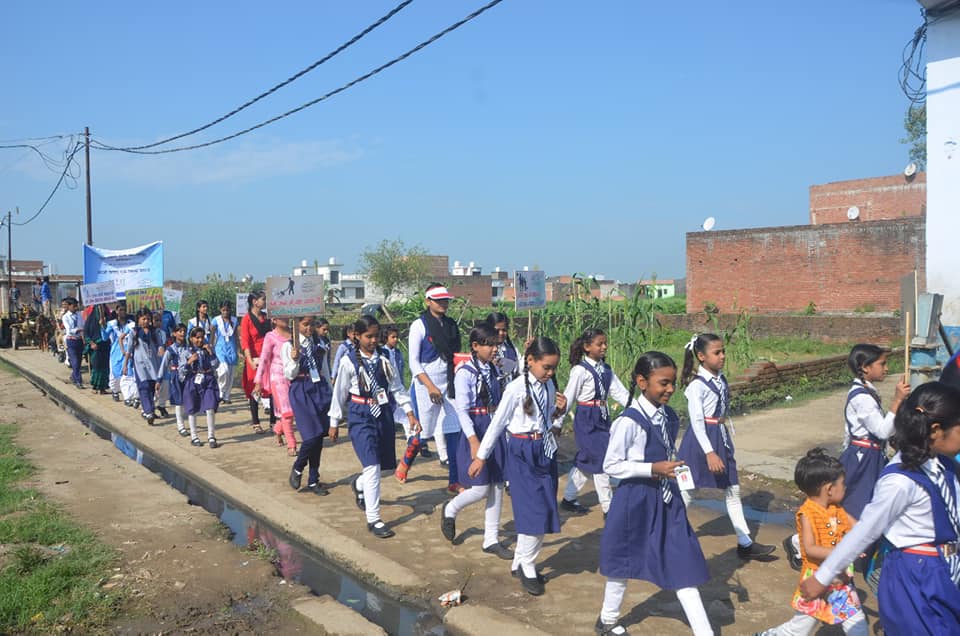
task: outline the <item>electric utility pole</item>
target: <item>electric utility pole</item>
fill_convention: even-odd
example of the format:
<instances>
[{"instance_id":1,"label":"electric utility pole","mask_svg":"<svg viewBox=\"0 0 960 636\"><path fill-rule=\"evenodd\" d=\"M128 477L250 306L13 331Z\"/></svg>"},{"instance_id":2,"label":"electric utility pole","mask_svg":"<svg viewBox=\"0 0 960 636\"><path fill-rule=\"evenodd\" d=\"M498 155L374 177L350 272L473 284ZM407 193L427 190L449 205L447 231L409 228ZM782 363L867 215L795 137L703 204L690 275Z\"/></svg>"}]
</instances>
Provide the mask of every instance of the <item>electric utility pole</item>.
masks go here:
<instances>
[{"instance_id":1,"label":"electric utility pole","mask_svg":"<svg viewBox=\"0 0 960 636\"><path fill-rule=\"evenodd\" d=\"M91 196L90 162L89 127L85 127L85 135L86 183L86 208L87 244L92 246L92 219Z\"/></svg>"}]
</instances>

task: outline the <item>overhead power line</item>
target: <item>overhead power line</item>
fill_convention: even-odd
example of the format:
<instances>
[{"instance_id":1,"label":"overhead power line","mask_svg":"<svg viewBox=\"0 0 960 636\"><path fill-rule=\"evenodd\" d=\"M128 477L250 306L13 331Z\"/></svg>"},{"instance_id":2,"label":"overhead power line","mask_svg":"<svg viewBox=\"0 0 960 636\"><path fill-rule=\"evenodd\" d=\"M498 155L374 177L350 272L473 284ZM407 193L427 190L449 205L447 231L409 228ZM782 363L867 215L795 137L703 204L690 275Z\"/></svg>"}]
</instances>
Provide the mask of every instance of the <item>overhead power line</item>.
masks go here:
<instances>
[{"instance_id":1,"label":"overhead power line","mask_svg":"<svg viewBox=\"0 0 960 636\"><path fill-rule=\"evenodd\" d=\"M132 147L127 148L111 146L99 141L91 140L91 145L98 149L150 155L172 153L198 149L221 143L242 136L306 109L330 98L374 76L407 58L479 16L504 0L493 0L459 21L451 25L402 54L366 73L318 98L240 131L208 142L180 147L156 150L143 150Z\"/></svg>"},{"instance_id":2,"label":"overhead power line","mask_svg":"<svg viewBox=\"0 0 960 636\"><path fill-rule=\"evenodd\" d=\"M65 158L65 165L56 184L44 202L37 211L30 218L23 222L13 222L12 225L19 226L25 226L37 218L44 210L63 183L69 172L75 155L85 145L79 142L75 142L74 146L68 153Z\"/></svg>"},{"instance_id":3,"label":"overhead power line","mask_svg":"<svg viewBox=\"0 0 960 636\"><path fill-rule=\"evenodd\" d=\"M351 46L393 17L407 6L414 0L404 0L379 19L322 58L278 84L215 120L186 132L149 144L115 149L129 151L149 149L161 145L192 135L212 127L224 121L310 72Z\"/></svg>"}]
</instances>

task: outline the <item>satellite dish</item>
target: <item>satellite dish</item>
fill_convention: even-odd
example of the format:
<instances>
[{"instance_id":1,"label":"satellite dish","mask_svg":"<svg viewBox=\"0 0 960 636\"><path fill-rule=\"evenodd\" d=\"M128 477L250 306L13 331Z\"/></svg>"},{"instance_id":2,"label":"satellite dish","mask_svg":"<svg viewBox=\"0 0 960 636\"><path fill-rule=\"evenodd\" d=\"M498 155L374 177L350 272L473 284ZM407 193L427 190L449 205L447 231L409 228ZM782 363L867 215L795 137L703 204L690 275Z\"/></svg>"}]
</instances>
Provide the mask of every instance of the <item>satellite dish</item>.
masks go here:
<instances>
[{"instance_id":1,"label":"satellite dish","mask_svg":"<svg viewBox=\"0 0 960 636\"><path fill-rule=\"evenodd\" d=\"M713 229L716 223L716 219L713 217L707 217L703 222L701 226L704 231L709 231Z\"/></svg>"},{"instance_id":2,"label":"satellite dish","mask_svg":"<svg viewBox=\"0 0 960 636\"><path fill-rule=\"evenodd\" d=\"M853 221L858 219L860 215L860 209L856 206L851 206L847 211L847 216L848 220Z\"/></svg>"},{"instance_id":3,"label":"satellite dish","mask_svg":"<svg viewBox=\"0 0 960 636\"><path fill-rule=\"evenodd\" d=\"M903 173L905 177L909 178L915 175L918 169L918 165L914 162L910 162L904 169Z\"/></svg>"}]
</instances>

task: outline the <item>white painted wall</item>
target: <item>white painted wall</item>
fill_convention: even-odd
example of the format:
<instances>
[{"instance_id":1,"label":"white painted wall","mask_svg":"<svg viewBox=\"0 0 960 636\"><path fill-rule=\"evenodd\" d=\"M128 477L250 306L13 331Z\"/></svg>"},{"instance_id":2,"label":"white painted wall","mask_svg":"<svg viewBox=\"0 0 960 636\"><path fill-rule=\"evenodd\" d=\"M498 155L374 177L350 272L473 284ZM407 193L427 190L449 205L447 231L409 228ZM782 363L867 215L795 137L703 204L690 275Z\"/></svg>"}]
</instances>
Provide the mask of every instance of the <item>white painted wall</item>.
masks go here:
<instances>
[{"instance_id":1,"label":"white painted wall","mask_svg":"<svg viewBox=\"0 0 960 636\"><path fill-rule=\"evenodd\" d=\"M928 25L926 54L927 59L927 287L929 291L944 294L943 321L945 325L960 326L960 11Z\"/></svg>"}]
</instances>

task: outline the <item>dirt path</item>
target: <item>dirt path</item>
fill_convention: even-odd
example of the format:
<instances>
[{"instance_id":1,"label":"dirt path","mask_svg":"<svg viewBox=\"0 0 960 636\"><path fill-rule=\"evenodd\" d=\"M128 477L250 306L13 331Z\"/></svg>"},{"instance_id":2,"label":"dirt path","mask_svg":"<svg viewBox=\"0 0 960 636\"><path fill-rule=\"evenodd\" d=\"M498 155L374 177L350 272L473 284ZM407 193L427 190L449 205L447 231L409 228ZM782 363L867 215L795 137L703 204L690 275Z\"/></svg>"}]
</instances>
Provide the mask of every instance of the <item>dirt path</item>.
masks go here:
<instances>
[{"instance_id":1,"label":"dirt path","mask_svg":"<svg viewBox=\"0 0 960 636\"><path fill-rule=\"evenodd\" d=\"M5 418L21 424L16 443L28 449L29 459L39 470L28 484L63 505L70 515L119 551L121 557L103 588L122 592L125 599L117 620L107 627L110 633L275 634L317 633L317 629L289 609L290 601L310 593L305 588L280 581L271 563L233 545L223 527L213 515L193 506L156 476L117 452L110 444L92 434L22 378L5 371L0 372L0 404L9 405Z\"/></svg>"}]
</instances>

